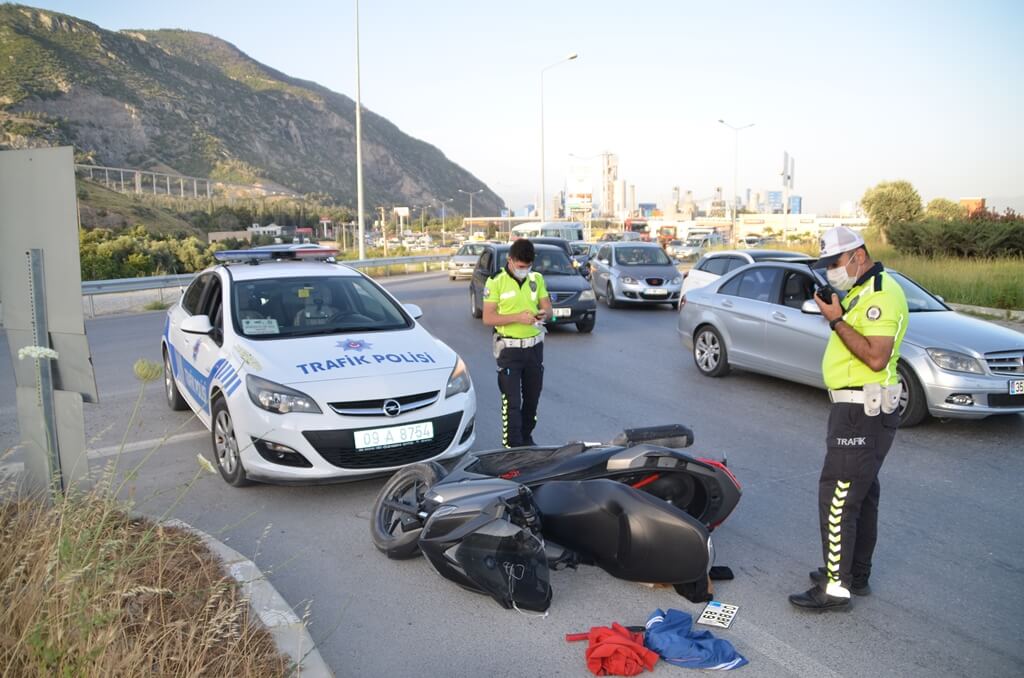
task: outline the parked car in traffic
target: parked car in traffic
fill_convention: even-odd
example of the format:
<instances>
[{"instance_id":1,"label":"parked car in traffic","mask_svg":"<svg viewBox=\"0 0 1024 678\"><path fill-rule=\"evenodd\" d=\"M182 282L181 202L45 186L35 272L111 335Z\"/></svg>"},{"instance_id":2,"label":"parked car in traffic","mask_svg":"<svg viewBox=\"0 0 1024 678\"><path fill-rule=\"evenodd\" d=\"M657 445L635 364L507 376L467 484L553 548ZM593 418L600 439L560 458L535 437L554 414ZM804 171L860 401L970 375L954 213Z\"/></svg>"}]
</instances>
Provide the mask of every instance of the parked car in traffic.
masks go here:
<instances>
[{"instance_id":1,"label":"parked car in traffic","mask_svg":"<svg viewBox=\"0 0 1024 678\"><path fill-rule=\"evenodd\" d=\"M674 262L657 243L620 241L603 243L596 256L591 262L591 284L596 295L603 298L610 309L620 304L670 304L673 308L677 307L681 289L682 277Z\"/></svg>"},{"instance_id":2,"label":"parked car in traffic","mask_svg":"<svg viewBox=\"0 0 1024 678\"><path fill-rule=\"evenodd\" d=\"M724 245L725 241L722 235L716 232L697 235L692 235L687 238L681 248L679 248L677 256L682 260L694 260L703 255L706 251L712 247Z\"/></svg>"},{"instance_id":3,"label":"parked car in traffic","mask_svg":"<svg viewBox=\"0 0 1024 678\"><path fill-rule=\"evenodd\" d=\"M594 294L588 282L573 265L568 256L557 246L546 244L538 244L535 239L531 239L535 245L535 257L533 269L543 275L550 297L553 315L547 323L553 325L574 324L580 333L590 333L596 324L596 303ZM487 244L479 259L470 284L469 296L471 316L480 319L483 313L483 297L488 279L495 275L505 267L510 245L506 244Z\"/></svg>"},{"instance_id":4,"label":"parked car in traffic","mask_svg":"<svg viewBox=\"0 0 1024 678\"><path fill-rule=\"evenodd\" d=\"M458 458L473 446L476 397L466 364L456 353L416 322L422 313L418 306L401 303L364 273L329 260L335 249L294 249L287 246L278 249L222 251L214 254L217 263L198 274L178 302L169 308L160 342L163 360L165 397L172 410L190 410L210 430L214 460L223 480L238 487L254 480L284 483L309 483L349 479L392 471L411 463Z\"/></svg>"},{"instance_id":5,"label":"parked car in traffic","mask_svg":"<svg viewBox=\"0 0 1024 678\"><path fill-rule=\"evenodd\" d=\"M455 280L459 278L471 278L477 262L485 244L473 242L475 243L465 243L461 245L454 255L450 257L447 263L448 276L450 280Z\"/></svg>"},{"instance_id":6,"label":"parked car in traffic","mask_svg":"<svg viewBox=\"0 0 1024 678\"><path fill-rule=\"evenodd\" d=\"M685 274L682 290L683 295L693 289L709 284L723 275L745 265L756 262L774 260L782 261L813 262L814 258L804 253L779 250L757 249L748 250L723 250L711 252L705 255Z\"/></svg>"},{"instance_id":7,"label":"parked car in traffic","mask_svg":"<svg viewBox=\"0 0 1024 678\"><path fill-rule=\"evenodd\" d=\"M825 389L820 363L831 331L812 298L817 278L804 263L763 260L725 274L720 280L685 293L676 324L681 341L701 373L712 378L726 375L733 366ZM930 414L940 418L981 418L998 414L1024 413L1024 334L1004 327L953 311L939 298L899 272L888 271L905 291L910 317L897 368L903 391L899 407L901 426L915 426Z\"/></svg>"},{"instance_id":8,"label":"parked car in traffic","mask_svg":"<svg viewBox=\"0 0 1024 678\"><path fill-rule=\"evenodd\" d=\"M684 240L674 239L666 242L665 249L666 253L675 258L680 259L683 250L686 246Z\"/></svg>"}]
</instances>

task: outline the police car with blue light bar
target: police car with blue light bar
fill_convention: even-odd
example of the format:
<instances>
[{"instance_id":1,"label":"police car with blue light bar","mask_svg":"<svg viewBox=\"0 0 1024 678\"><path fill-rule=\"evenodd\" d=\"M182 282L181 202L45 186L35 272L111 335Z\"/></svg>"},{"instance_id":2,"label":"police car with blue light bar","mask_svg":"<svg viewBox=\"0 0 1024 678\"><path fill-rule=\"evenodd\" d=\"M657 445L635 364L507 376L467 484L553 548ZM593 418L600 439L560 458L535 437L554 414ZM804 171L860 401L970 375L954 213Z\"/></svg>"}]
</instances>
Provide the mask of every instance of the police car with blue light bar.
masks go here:
<instances>
[{"instance_id":1,"label":"police car with blue light bar","mask_svg":"<svg viewBox=\"0 0 1024 678\"><path fill-rule=\"evenodd\" d=\"M308 483L341 480L391 471L414 462L452 459L466 453L474 443L475 390L462 358L415 321L423 312L413 304L403 305L371 278L332 259L338 251L324 248L296 249L286 247L216 252L217 264L199 273L178 302L169 308L162 339L165 393L171 409L192 411L210 429L215 462L224 480L237 487L254 480L279 483Z\"/></svg>"}]
</instances>

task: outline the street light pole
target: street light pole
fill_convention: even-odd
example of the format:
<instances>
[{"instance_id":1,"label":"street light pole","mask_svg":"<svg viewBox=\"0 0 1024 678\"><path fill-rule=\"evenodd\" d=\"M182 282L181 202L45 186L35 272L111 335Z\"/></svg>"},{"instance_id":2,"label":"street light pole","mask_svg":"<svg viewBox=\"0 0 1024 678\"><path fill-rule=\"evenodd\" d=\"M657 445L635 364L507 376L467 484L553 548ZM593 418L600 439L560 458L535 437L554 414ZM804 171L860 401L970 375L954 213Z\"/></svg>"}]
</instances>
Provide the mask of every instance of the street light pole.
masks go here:
<instances>
[{"instance_id":1,"label":"street light pole","mask_svg":"<svg viewBox=\"0 0 1024 678\"><path fill-rule=\"evenodd\" d=\"M736 228L736 205L738 174L738 136L740 131L753 127L755 123L751 123L743 126L735 126L728 123L721 119L717 121L734 131L734 175L733 188L731 202L731 216L732 214L730 240L734 243L737 237Z\"/></svg>"},{"instance_id":2,"label":"street light pole","mask_svg":"<svg viewBox=\"0 0 1024 678\"><path fill-rule=\"evenodd\" d=\"M457 192L469 195L469 213L470 227L472 230L473 206L473 199L474 195L480 194L485 190L481 188L475 191L467 191L459 188Z\"/></svg>"},{"instance_id":3,"label":"street light pole","mask_svg":"<svg viewBox=\"0 0 1024 678\"><path fill-rule=\"evenodd\" d=\"M453 198L448 198L444 199L435 199L440 203L441 207L441 214L442 236L442 247L446 246L445 245L446 213L446 203L453 201Z\"/></svg>"},{"instance_id":4,"label":"street light pole","mask_svg":"<svg viewBox=\"0 0 1024 678\"><path fill-rule=\"evenodd\" d=\"M578 54L574 52L559 61L544 67L541 71L540 112L540 162L541 166L540 183L540 206L539 213L541 221L545 221L546 215L545 172L544 129L544 73L548 70L566 62L574 60L578 58Z\"/></svg>"},{"instance_id":5,"label":"street light pole","mask_svg":"<svg viewBox=\"0 0 1024 678\"><path fill-rule=\"evenodd\" d=\"M355 0L355 38L356 60L356 86L355 109L356 144L357 182L358 237L358 256L360 260L365 259L365 235L363 179L361 115L360 76L359 18L359 1Z\"/></svg>"}]
</instances>

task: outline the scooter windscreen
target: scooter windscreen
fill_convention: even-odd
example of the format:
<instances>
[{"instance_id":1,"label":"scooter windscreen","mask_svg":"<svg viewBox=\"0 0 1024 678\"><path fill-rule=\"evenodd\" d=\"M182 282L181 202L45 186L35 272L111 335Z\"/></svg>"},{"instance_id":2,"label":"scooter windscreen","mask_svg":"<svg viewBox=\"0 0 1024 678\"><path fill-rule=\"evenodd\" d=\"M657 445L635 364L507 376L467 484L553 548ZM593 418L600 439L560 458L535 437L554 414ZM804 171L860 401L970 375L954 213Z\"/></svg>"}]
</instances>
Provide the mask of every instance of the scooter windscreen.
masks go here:
<instances>
[{"instance_id":1,"label":"scooter windscreen","mask_svg":"<svg viewBox=\"0 0 1024 678\"><path fill-rule=\"evenodd\" d=\"M495 518L450 541L428 522L420 541L421 549L439 574L471 590L489 595L504 607L539 612L547 611L552 598L547 560L543 540L527 528L515 525L504 518Z\"/></svg>"}]
</instances>

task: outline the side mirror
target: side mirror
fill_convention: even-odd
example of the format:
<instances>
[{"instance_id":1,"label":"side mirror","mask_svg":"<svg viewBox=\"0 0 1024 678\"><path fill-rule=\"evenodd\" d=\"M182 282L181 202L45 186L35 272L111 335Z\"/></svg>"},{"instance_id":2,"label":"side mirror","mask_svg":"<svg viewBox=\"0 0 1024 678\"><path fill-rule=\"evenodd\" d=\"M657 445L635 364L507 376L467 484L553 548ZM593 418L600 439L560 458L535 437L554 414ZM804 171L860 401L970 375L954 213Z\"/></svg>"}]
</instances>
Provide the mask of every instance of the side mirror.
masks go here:
<instances>
[{"instance_id":1,"label":"side mirror","mask_svg":"<svg viewBox=\"0 0 1024 678\"><path fill-rule=\"evenodd\" d=\"M812 299L808 299L803 302L801 309L802 312L808 314L814 314L821 315L821 312L816 302Z\"/></svg>"},{"instance_id":2,"label":"side mirror","mask_svg":"<svg viewBox=\"0 0 1024 678\"><path fill-rule=\"evenodd\" d=\"M209 316L200 314L187 317L181 322L181 331L188 334L209 335L213 330Z\"/></svg>"},{"instance_id":3,"label":"side mirror","mask_svg":"<svg viewBox=\"0 0 1024 678\"><path fill-rule=\"evenodd\" d=\"M406 311L411 317L415 319L419 319L423 314L422 308L415 304L403 304L403 306Z\"/></svg>"}]
</instances>

